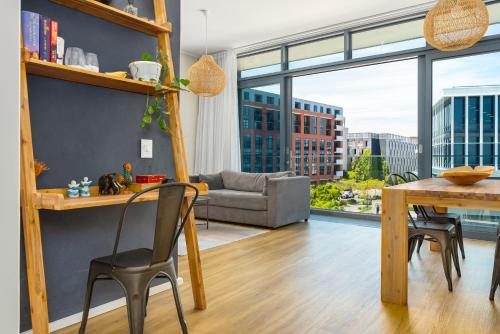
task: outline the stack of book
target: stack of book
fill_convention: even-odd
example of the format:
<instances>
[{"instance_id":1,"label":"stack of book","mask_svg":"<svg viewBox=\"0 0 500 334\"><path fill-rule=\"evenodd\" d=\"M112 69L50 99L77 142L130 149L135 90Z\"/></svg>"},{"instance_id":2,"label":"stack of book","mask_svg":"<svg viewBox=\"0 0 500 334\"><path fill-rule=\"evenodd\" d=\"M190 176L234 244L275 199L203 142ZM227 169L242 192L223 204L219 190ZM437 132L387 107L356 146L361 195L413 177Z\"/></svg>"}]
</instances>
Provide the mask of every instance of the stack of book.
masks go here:
<instances>
[{"instance_id":1,"label":"stack of book","mask_svg":"<svg viewBox=\"0 0 500 334\"><path fill-rule=\"evenodd\" d=\"M58 22L40 14L28 11L22 11L22 28L24 47L29 50L30 55L32 58L57 63L58 23Z\"/></svg>"}]
</instances>

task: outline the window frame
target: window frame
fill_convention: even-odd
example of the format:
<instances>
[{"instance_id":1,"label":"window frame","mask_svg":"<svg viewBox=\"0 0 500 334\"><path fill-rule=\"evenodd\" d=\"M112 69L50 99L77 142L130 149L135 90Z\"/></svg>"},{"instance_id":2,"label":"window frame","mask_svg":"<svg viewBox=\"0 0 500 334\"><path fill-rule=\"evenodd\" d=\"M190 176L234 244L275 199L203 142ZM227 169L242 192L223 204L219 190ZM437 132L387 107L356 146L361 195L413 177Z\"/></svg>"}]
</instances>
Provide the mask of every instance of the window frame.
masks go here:
<instances>
[{"instance_id":1,"label":"window frame","mask_svg":"<svg viewBox=\"0 0 500 334\"><path fill-rule=\"evenodd\" d=\"M286 129L282 129L281 143L286 143L281 159L285 166L285 170L290 170L292 153L293 115L292 110L296 108L292 103L292 84L293 78L297 77L341 70L409 59L418 59L418 138L418 172L423 178L432 177L432 61L496 52L500 52L500 34L485 36L475 45L465 50L450 52L442 52L433 48L428 43L425 47L369 56L361 58L352 59L352 33L421 19L426 15L427 11L419 13L408 15L385 22L377 22L318 35L300 40L273 45L263 49L242 53L237 56L246 56L280 48L282 57L281 62L281 71L250 77L241 78L238 72L238 89L264 86L270 83L281 83L281 89L280 108ZM288 69L288 47L337 36L344 34L344 60L340 61L293 69ZM314 154L310 154L304 150L305 157L303 167L305 175L311 176L312 170L312 159ZM367 218L367 214L357 214L323 210L322 213L330 215L353 216ZM472 231L471 234L481 238L485 238L484 231ZM500 2L500 0L485 1L486 6ZM332 109L331 114L337 114L336 109ZM309 147L313 144L309 141ZM332 124L333 129L336 124Z\"/></svg>"}]
</instances>

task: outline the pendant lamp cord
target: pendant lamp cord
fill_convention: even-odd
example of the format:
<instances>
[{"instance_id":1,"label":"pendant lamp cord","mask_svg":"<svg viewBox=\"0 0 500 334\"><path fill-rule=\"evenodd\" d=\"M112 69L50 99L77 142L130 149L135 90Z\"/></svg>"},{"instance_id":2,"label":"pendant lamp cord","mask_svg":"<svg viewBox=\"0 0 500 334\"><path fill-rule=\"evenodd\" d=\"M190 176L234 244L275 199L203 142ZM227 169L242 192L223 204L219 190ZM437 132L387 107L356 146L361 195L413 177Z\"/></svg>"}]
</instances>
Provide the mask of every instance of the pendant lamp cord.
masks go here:
<instances>
[{"instance_id":1,"label":"pendant lamp cord","mask_svg":"<svg viewBox=\"0 0 500 334\"><path fill-rule=\"evenodd\" d=\"M209 54L208 53L208 10L204 9L200 11L204 14L205 20L205 55Z\"/></svg>"}]
</instances>

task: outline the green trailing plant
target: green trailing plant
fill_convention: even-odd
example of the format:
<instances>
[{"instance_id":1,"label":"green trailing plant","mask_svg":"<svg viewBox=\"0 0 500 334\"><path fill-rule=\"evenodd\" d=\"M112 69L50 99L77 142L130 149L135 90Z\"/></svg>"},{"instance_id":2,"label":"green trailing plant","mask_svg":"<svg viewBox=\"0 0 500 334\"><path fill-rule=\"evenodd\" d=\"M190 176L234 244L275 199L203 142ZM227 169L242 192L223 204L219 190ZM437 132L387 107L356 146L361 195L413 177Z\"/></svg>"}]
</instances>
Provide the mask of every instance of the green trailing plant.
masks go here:
<instances>
[{"instance_id":1,"label":"green trailing plant","mask_svg":"<svg viewBox=\"0 0 500 334\"><path fill-rule=\"evenodd\" d=\"M154 121L164 133L169 133L168 121L167 118L171 113L165 93L164 89L161 83L163 81L169 76L168 55L164 54L157 50L155 60L154 60L152 55L148 53L144 53L141 57L141 61L155 61L162 65L162 70L160 82L154 82L156 83L154 87L155 94L152 100L148 91L145 108L140 125L140 128L145 128ZM188 91L187 87L190 82L186 79L175 77L170 84L170 87L181 90Z\"/></svg>"}]
</instances>

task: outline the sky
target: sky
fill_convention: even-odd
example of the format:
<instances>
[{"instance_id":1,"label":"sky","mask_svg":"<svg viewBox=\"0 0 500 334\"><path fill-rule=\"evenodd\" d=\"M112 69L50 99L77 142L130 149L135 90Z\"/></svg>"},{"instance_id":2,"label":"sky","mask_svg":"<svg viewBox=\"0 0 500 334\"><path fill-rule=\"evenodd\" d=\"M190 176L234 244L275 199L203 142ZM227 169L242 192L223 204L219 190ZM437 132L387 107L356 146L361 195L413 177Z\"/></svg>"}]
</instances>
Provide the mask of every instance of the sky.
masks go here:
<instances>
[{"instance_id":1,"label":"sky","mask_svg":"<svg viewBox=\"0 0 500 334\"><path fill-rule=\"evenodd\" d=\"M365 132L392 133L407 136L417 136L417 113L418 109L417 100L417 85L418 81L417 74L417 59L407 60L324 73L294 78L293 83L293 97L343 107L346 124L350 133Z\"/></svg>"}]
</instances>

